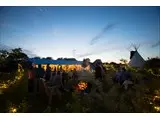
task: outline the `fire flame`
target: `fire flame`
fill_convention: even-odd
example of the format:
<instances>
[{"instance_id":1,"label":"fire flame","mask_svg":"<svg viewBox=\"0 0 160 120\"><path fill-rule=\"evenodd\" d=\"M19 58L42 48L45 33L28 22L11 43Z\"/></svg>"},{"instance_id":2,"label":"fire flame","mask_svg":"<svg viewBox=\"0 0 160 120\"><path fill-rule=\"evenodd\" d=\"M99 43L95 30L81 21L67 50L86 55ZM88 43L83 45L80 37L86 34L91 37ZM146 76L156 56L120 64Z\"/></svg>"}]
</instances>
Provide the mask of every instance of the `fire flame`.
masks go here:
<instances>
[{"instance_id":1,"label":"fire flame","mask_svg":"<svg viewBox=\"0 0 160 120\"><path fill-rule=\"evenodd\" d=\"M81 90L85 90L88 86L89 85L85 82L81 81L78 83L78 89Z\"/></svg>"}]
</instances>

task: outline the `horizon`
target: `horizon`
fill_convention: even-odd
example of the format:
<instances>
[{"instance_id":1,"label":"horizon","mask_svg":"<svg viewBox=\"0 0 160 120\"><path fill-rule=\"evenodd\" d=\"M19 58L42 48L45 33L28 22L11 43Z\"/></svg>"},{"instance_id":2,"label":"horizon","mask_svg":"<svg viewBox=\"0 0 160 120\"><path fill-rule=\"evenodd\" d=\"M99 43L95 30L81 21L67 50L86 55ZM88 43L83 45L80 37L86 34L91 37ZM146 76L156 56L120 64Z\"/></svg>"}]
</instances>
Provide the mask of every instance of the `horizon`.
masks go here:
<instances>
[{"instance_id":1,"label":"horizon","mask_svg":"<svg viewBox=\"0 0 160 120\"><path fill-rule=\"evenodd\" d=\"M160 40L159 33L160 7L0 7L0 43L8 46L13 48L18 47L25 49L26 53L42 57L62 58L74 58L78 60L83 60L83 58L89 58L92 62L97 59L100 59L104 62L114 62L118 63L121 58L127 59L129 62L130 52L129 48L132 43L141 45L138 51L139 53L145 60L149 57L156 57L160 54L158 49Z\"/></svg>"}]
</instances>

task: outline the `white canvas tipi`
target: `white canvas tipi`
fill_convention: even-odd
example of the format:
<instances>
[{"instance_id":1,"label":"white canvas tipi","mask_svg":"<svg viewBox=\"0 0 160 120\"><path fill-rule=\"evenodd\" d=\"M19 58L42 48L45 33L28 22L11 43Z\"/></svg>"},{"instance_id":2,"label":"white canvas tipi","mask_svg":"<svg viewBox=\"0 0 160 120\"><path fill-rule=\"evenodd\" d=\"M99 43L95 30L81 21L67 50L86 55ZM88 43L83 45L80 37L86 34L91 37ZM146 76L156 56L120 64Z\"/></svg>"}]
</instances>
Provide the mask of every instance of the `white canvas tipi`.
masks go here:
<instances>
[{"instance_id":1,"label":"white canvas tipi","mask_svg":"<svg viewBox=\"0 0 160 120\"><path fill-rule=\"evenodd\" d=\"M142 68L145 62L145 61L142 57L138 52L137 50L135 51L131 51L130 63L129 61L129 64L128 62L129 66L133 67Z\"/></svg>"}]
</instances>

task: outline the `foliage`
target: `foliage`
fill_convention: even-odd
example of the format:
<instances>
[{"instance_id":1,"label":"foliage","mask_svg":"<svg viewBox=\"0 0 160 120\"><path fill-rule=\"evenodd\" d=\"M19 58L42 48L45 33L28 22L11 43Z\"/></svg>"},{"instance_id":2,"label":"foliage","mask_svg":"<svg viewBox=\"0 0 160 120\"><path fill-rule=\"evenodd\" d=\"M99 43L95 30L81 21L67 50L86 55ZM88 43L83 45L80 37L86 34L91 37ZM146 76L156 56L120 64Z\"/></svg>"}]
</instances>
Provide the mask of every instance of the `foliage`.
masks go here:
<instances>
[{"instance_id":1,"label":"foliage","mask_svg":"<svg viewBox=\"0 0 160 120\"><path fill-rule=\"evenodd\" d=\"M2 50L0 52L0 64L1 62L0 69L1 71L0 72L11 72L16 70L17 68L18 63L23 62L25 62L28 58L28 56L24 53L23 53L21 48L14 48L16 49L12 49L12 51L8 52L10 51Z\"/></svg>"},{"instance_id":2,"label":"foliage","mask_svg":"<svg viewBox=\"0 0 160 120\"><path fill-rule=\"evenodd\" d=\"M16 105L11 102L12 101L7 101L7 107L6 112L11 113L22 113L27 112L28 108L28 104L26 99L25 97L19 105Z\"/></svg>"},{"instance_id":3,"label":"foliage","mask_svg":"<svg viewBox=\"0 0 160 120\"><path fill-rule=\"evenodd\" d=\"M125 59L121 59L119 60L123 63L121 64L125 64L126 65L128 61Z\"/></svg>"},{"instance_id":4,"label":"foliage","mask_svg":"<svg viewBox=\"0 0 160 120\"><path fill-rule=\"evenodd\" d=\"M34 59L42 59L39 57L34 57ZM45 58L44 57L44 59L45 59Z\"/></svg>"},{"instance_id":5,"label":"foliage","mask_svg":"<svg viewBox=\"0 0 160 120\"><path fill-rule=\"evenodd\" d=\"M147 60L144 66L145 69L148 69L153 70L151 71L155 74L160 74L160 58L152 58L148 60Z\"/></svg>"},{"instance_id":6,"label":"foliage","mask_svg":"<svg viewBox=\"0 0 160 120\"><path fill-rule=\"evenodd\" d=\"M52 57L46 57L46 59L50 60L54 60L53 59Z\"/></svg>"},{"instance_id":7,"label":"foliage","mask_svg":"<svg viewBox=\"0 0 160 120\"><path fill-rule=\"evenodd\" d=\"M21 65L19 63L19 66L17 70L14 78L9 80L1 81L0 82L0 89L3 88L7 88L11 86L17 82L17 81L21 80L24 74L24 70L23 70Z\"/></svg>"}]
</instances>

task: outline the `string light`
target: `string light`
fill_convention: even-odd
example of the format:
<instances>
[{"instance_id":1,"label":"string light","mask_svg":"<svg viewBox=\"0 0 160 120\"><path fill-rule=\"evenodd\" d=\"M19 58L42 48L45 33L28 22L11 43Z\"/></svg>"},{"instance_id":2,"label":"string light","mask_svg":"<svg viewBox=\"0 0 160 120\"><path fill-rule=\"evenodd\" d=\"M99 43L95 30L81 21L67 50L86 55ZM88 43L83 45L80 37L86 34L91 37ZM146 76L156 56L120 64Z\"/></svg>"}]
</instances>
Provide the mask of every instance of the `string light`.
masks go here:
<instances>
[{"instance_id":1,"label":"string light","mask_svg":"<svg viewBox=\"0 0 160 120\"><path fill-rule=\"evenodd\" d=\"M0 83L0 89L4 89L5 87L5 89L9 87L9 86L14 84L18 81L16 80L21 80L24 74L23 75L24 69L22 69L22 67L19 63L18 65L18 71L17 69L18 73L15 77L13 81L9 80L6 81L6 83Z\"/></svg>"}]
</instances>

